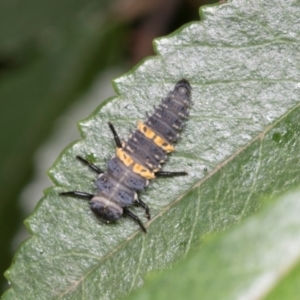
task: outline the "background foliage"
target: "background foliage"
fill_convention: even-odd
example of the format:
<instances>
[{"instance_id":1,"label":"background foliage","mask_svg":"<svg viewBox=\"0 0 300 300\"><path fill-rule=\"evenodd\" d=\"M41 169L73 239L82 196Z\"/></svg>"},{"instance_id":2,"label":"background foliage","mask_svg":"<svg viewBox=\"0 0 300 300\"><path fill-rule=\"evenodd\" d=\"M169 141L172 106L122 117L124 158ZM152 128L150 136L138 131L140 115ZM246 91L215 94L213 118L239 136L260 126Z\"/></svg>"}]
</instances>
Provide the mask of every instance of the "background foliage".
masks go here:
<instances>
[{"instance_id":1,"label":"background foliage","mask_svg":"<svg viewBox=\"0 0 300 300\"><path fill-rule=\"evenodd\" d=\"M233 1L227 4L204 8L201 13L204 21L191 23L169 37L156 40L156 50L158 55L145 61L132 71L114 81L118 97L109 100L98 108L89 118L79 124L84 140L73 144L62 154L49 173L56 186L48 190L36 210L25 223L34 237L22 245L17 254L13 265L6 274L13 287L5 294L4 299L74 299L87 297L98 299L118 298L141 284L146 273L165 266L187 255L190 249L197 249L201 236L226 229L257 210L266 196L273 196L299 184L299 121L299 37L300 29L297 21L300 11L299 1L289 1L284 4L274 1L255 2ZM115 124L121 136L125 136L134 125L137 118L141 118L182 77L189 79L193 87L194 103L188 125L178 146L167 167L172 170L180 167L189 172L189 177L155 181L143 196L152 209L154 218L147 224L150 233L144 236L130 220L124 219L113 226L104 226L97 223L84 202L72 199L64 201L57 195L59 191L74 189L94 192L93 175L88 173L86 168L74 160L74 156L80 154L88 157L103 166L114 148L106 123L108 119ZM299 250L296 246L295 260L289 260L284 269L292 269L296 264ZM247 289L255 288L251 280ZM243 268L237 262L234 268ZM275 202L268 207L275 207Z\"/></svg>"},{"instance_id":2,"label":"background foliage","mask_svg":"<svg viewBox=\"0 0 300 300\"><path fill-rule=\"evenodd\" d=\"M38 159L36 149L55 131L57 118L66 112L72 103L86 100L84 96L92 86L98 85L102 90L97 102L105 95L111 95L111 87L108 92L104 85L110 86L111 76L115 76L145 56L152 53L152 39L156 36L164 34L190 20L198 18L197 11L198 3L193 2L169 0L167 5L161 6L160 1L143 2L122 0L108 1L89 0L61 1L45 1L41 0L15 1L0 0L0 137L1 141L0 154L0 188L1 192L0 211L0 292L7 288L6 280L2 275L9 266L16 246L20 242L19 235L15 237L18 229L30 212L30 208L39 200L43 188L47 187L47 183L37 187L36 192L32 194L20 206L20 194L25 185L32 180L33 171L44 169L38 173L42 181L47 181L45 170L51 166L53 154L63 149L72 138L67 130L64 142L57 151L49 142L47 152L42 154L43 159ZM75 130L77 120L69 116L64 116ZM99 75L105 78L109 76L109 82L96 83ZM158 22L156 16L164 14L163 22ZM86 115L80 113L82 119L96 107L95 103L93 107ZM109 75L102 76L106 71ZM61 133L66 128L60 128Z\"/></svg>"}]
</instances>

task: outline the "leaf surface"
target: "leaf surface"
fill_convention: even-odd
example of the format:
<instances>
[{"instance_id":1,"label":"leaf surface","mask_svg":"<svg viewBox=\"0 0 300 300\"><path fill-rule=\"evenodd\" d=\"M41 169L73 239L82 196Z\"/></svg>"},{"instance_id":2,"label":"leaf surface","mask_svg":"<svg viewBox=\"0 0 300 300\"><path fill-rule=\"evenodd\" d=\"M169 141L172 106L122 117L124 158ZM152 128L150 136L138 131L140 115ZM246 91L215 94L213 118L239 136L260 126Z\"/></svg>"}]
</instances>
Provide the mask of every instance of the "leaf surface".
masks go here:
<instances>
[{"instance_id":1,"label":"leaf surface","mask_svg":"<svg viewBox=\"0 0 300 300\"><path fill-rule=\"evenodd\" d=\"M20 209L18 198L24 185L31 178L33 154L38 147L53 128L53 123L72 101L75 101L90 82L93 75L110 66L119 62L123 54L122 39L126 27L121 27L117 20L112 20L111 9L114 1L104 0L53 0L49 1L33 0L24 1L20 0L8 1L0 1L0 138L1 142L0 153L0 188L1 192L0 211L0 273L2 274L9 265L12 254L12 241L17 229L26 213ZM4 286L5 279L0 275L0 294ZM35 203L39 199L33 199Z\"/></svg>"},{"instance_id":2,"label":"leaf surface","mask_svg":"<svg viewBox=\"0 0 300 300\"><path fill-rule=\"evenodd\" d=\"M45 196L25 224L34 236L20 247L13 265L6 274L13 287L5 294L4 299L52 299L115 299L142 284L144 276L148 271L164 268L185 255L199 244L199 236L227 228L258 209L264 196L273 195L300 183L299 166L300 63L299 52L300 25L298 21L300 10L299 1L289 1L283 6L280 1L249 2L240 0L219 6L207 6L201 12L204 21L190 23L170 36L155 41L157 55L144 61L133 70L113 82L119 96L104 103L88 118L80 123L80 129L84 139L71 145L62 153L49 173L56 186L46 191ZM99 224L83 200L58 197L59 191L76 190L95 193L95 175L75 159L76 155L86 156L103 168L114 151L114 144L107 125L108 120L114 124L120 136L126 138L130 129L135 129L136 119L144 119L144 113L152 110L181 77L188 79L193 87L192 97L194 102L188 123L176 150L163 169L189 172L189 177L155 180L141 196L150 206L153 218L147 223L148 235L143 234L135 223L128 219L122 219L114 225ZM134 211L146 223L143 213L136 207Z\"/></svg>"},{"instance_id":3,"label":"leaf surface","mask_svg":"<svg viewBox=\"0 0 300 300\"><path fill-rule=\"evenodd\" d=\"M299 276L300 240L300 220L299 216L300 210L300 188L294 191L280 196L264 205L263 209L230 230L205 239L206 243L203 247L192 253L185 260L180 262L171 270L152 274L147 279L143 288L137 291L127 298L131 300L164 299L214 299L218 300L247 299L285 299L290 300L299 298L299 285L296 280Z\"/></svg>"}]
</instances>

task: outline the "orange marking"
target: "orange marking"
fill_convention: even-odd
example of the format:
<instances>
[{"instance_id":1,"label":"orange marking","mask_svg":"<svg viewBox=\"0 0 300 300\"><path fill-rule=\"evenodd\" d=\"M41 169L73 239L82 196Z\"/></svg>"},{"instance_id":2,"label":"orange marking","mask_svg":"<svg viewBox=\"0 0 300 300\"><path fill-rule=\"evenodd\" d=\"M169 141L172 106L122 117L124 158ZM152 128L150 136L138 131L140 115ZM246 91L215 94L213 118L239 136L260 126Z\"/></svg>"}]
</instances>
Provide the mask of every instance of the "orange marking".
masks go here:
<instances>
[{"instance_id":1,"label":"orange marking","mask_svg":"<svg viewBox=\"0 0 300 300\"><path fill-rule=\"evenodd\" d=\"M116 154L119 159L124 163L124 165L128 167L128 166L132 165L134 161L133 160L122 148L117 148L116 150Z\"/></svg>"},{"instance_id":2,"label":"orange marking","mask_svg":"<svg viewBox=\"0 0 300 300\"><path fill-rule=\"evenodd\" d=\"M152 139L157 135L147 126L142 122L140 121L138 121L138 128L147 138Z\"/></svg>"},{"instance_id":3,"label":"orange marking","mask_svg":"<svg viewBox=\"0 0 300 300\"><path fill-rule=\"evenodd\" d=\"M173 146L164 139L158 135L149 127L140 121L138 121L138 127L139 131L143 133L146 137L152 140L153 140L154 143L168 153L171 152L172 152L176 149Z\"/></svg>"},{"instance_id":4,"label":"orange marking","mask_svg":"<svg viewBox=\"0 0 300 300\"><path fill-rule=\"evenodd\" d=\"M117 148L116 150L116 154L119 159L124 163L124 165L128 167L133 165L132 171L137 174L147 179L151 179L155 178L155 174L148 169L141 165L135 162L123 149L124 148Z\"/></svg>"},{"instance_id":5,"label":"orange marking","mask_svg":"<svg viewBox=\"0 0 300 300\"><path fill-rule=\"evenodd\" d=\"M147 179L151 179L155 178L155 174L146 168L137 163L135 163L135 166L134 164L132 171L133 169L133 172Z\"/></svg>"},{"instance_id":6,"label":"orange marking","mask_svg":"<svg viewBox=\"0 0 300 300\"><path fill-rule=\"evenodd\" d=\"M167 142L162 138L160 136L156 136L154 139L154 143L168 153L171 152L173 152L175 149L172 145Z\"/></svg>"}]
</instances>

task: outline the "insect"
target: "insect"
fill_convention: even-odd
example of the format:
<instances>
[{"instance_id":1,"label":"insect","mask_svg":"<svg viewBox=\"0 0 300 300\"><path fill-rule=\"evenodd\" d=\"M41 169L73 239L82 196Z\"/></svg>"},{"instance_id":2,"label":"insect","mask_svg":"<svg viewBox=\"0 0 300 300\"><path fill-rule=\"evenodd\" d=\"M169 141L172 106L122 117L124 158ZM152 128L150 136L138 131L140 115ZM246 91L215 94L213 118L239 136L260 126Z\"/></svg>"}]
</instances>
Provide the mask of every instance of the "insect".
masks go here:
<instances>
[{"instance_id":1,"label":"insect","mask_svg":"<svg viewBox=\"0 0 300 300\"><path fill-rule=\"evenodd\" d=\"M60 195L76 197L89 200L90 208L100 220L108 223L114 222L125 215L137 222L142 230L146 233L146 228L138 217L130 211L129 206L135 203L141 206L145 211L146 217L150 220L150 211L148 205L139 198L138 192L143 191L151 179L158 177L185 176L187 172L169 172L160 171L162 165L167 158L167 153L174 151L174 144L177 140L188 116L188 112L191 102L191 87L189 83L185 78L176 83L174 88L161 102L152 115L148 116L146 122L138 121L137 130L130 135L127 141L121 141L113 125L108 123L116 144L116 154L108 163L106 172L82 157L77 156L77 159L88 166L99 175L95 182L97 189L96 195L78 191L61 192Z\"/></svg>"}]
</instances>

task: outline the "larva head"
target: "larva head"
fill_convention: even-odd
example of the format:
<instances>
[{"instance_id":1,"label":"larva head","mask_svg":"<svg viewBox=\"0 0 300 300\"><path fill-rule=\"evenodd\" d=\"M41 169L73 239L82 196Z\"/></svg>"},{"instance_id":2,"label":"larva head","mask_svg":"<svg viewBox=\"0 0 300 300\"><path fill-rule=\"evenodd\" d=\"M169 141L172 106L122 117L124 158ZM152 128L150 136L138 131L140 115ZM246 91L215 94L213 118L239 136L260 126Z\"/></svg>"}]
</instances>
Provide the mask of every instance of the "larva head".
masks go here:
<instances>
[{"instance_id":1,"label":"larva head","mask_svg":"<svg viewBox=\"0 0 300 300\"><path fill-rule=\"evenodd\" d=\"M103 221L108 223L111 222L118 220L123 214L123 209L115 203L101 196L95 196L90 202L90 207L91 209L98 218Z\"/></svg>"}]
</instances>

